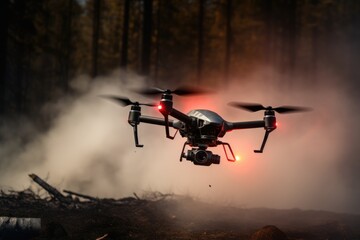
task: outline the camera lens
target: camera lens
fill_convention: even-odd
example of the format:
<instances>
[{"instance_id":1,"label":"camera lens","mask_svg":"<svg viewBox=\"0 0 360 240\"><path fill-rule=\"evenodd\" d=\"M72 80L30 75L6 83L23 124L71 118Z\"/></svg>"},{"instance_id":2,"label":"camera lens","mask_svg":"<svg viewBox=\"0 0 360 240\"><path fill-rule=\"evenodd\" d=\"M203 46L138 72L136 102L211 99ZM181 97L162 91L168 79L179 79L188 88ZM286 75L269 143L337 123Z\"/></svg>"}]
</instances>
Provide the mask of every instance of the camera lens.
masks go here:
<instances>
[{"instance_id":1,"label":"camera lens","mask_svg":"<svg viewBox=\"0 0 360 240\"><path fill-rule=\"evenodd\" d=\"M208 155L206 151L202 150L200 150L196 152L195 155L195 161L200 162L198 163L203 163L207 162Z\"/></svg>"}]
</instances>

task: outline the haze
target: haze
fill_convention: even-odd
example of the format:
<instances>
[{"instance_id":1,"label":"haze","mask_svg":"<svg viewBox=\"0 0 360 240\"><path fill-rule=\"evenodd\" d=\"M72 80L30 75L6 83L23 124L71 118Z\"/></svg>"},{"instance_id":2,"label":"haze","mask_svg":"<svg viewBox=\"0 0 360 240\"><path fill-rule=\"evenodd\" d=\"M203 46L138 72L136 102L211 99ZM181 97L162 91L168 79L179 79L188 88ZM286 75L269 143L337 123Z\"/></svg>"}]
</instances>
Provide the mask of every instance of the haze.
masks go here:
<instances>
[{"instance_id":1,"label":"haze","mask_svg":"<svg viewBox=\"0 0 360 240\"><path fill-rule=\"evenodd\" d=\"M351 127L354 118L350 99L345 88L340 87L341 78L323 74L322 79L332 79L331 84L324 84L320 81L316 86L307 87L299 84L287 88L275 81L268 81L265 85L262 77L270 72L261 69L240 84L235 78L230 85L216 87L216 94L191 97L175 97L174 107L185 112L195 109L210 109L220 114L225 120L232 121L262 120L263 112L252 113L226 106L229 101L257 102L271 106L294 105L313 107L314 111L304 113L276 115L280 127L270 135L264 154L256 154L252 151L260 147L264 132L263 129L242 130L229 132L222 140L230 143L236 153L242 159L235 163L227 162L221 147L208 149L221 156L221 164L208 167L196 166L188 161L179 162L180 151L185 140L179 136L173 141L166 139L164 127L140 124L139 131L140 144L145 144L144 148L135 148L132 129L127 122L129 107L125 108L97 96L103 94L113 94L147 102L160 100L144 98L128 90L144 86L144 79L135 75L131 76L126 83L119 83L122 72L118 70L107 76L98 78L90 84L89 77L81 76L72 81L72 88L79 92L79 96L72 98L64 98L46 105L46 109L57 115L49 131L44 132L33 127L31 121L24 119L19 125L8 122L1 130L5 140L0 152L1 161L0 180L2 188L24 189L29 185L28 173L36 173L60 189L67 189L95 196L116 198L128 196L135 192L140 195L147 191L157 191L191 196L203 201L245 207L290 208L315 209L348 212L358 212L355 194L348 182L351 178L345 168L352 160L347 150L351 141L346 126ZM161 117L157 109L143 108L142 114ZM22 140L32 138L24 145Z\"/></svg>"}]
</instances>

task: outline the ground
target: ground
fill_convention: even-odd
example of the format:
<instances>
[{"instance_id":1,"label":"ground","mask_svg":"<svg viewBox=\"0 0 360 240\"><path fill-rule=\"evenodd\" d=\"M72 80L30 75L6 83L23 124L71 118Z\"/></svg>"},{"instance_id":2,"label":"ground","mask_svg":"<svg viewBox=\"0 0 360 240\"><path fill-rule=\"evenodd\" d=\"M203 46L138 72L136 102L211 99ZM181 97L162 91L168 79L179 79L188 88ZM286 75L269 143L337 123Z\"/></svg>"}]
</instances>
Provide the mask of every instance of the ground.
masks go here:
<instances>
[{"instance_id":1,"label":"ground","mask_svg":"<svg viewBox=\"0 0 360 240\"><path fill-rule=\"evenodd\" d=\"M319 211L305 211L297 209L285 210L263 209L250 209L222 206L196 201L191 198L171 195L155 194L145 200L136 196L116 200L112 199L82 200L75 198L69 198L69 202L65 204L51 198L41 198L29 190L20 192L2 193L0 200L0 216L41 218L41 230L34 239L116 239L253 239L279 239L360 239L360 216Z\"/></svg>"}]
</instances>

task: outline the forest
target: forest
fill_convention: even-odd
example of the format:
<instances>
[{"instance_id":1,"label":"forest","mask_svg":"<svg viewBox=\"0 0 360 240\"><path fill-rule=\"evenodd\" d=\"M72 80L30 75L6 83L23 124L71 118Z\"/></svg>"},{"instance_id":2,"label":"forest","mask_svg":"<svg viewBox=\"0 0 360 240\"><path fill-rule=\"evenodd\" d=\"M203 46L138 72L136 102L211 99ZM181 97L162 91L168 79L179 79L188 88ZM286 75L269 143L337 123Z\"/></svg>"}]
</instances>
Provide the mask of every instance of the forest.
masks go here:
<instances>
[{"instance_id":1,"label":"forest","mask_svg":"<svg viewBox=\"0 0 360 240\"><path fill-rule=\"evenodd\" d=\"M360 131L359 93L360 83L360 1L356 0L0 0L0 51L0 216L42 217L45 225L57 220L68 233L70 239L133 239L175 239L236 239L247 239L260 228L270 224L280 228L292 239L359 239L360 207L360 168L359 153ZM188 161L179 162L179 155L184 142L181 132L174 141L167 140L164 128L142 124L139 128L139 141L145 148L135 148L133 131L128 121L129 108L123 108L98 96L119 96L142 102L157 101L150 98L144 100L136 87L154 87L174 89L180 86L188 86L213 91L209 94L182 98L174 95L174 104L183 113L196 109L212 110L228 122L263 120L263 112L250 113L232 108L228 102L254 102L278 107L290 105L308 107L314 111L289 115L277 114L277 130L271 136L263 154L254 153L264 137L263 129L234 131L225 138L240 157L240 161L230 162L222 155L222 165L201 168ZM67 196L66 205L53 198L44 197L33 185L21 192L29 182L28 173L36 174L53 185L55 189L68 189L91 200L81 202L76 196ZM163 118L159 109L144 107L141 114ZM158 192L162 197L159 202L146 198L146 192ZM214 154L223 154L223 149L214 148Z\"/></svg>"},{"instance_id":2,"label":"forest","mask_svg":"<svg viewBox=\"0 0 360 240\"><path fill-rule=\"evenodd\" d=\"M154 86L178 82L223 86L232 81L242 82L245 77L260 68L272 68L276 73L275 77L285 85L292 85L294 81L300 81L295 76L301 76L302 85L310 85L318 82L318 73L325 69L329 69L349 80L351 87L357 86L360 45L360 1L354 0L179 0L3 0L0 9L2 18L0 46L0 111L1 119L24 116L46 122L47 117L38 113L45 103L73 93L69 85L74 77L84 74L94 79L99 76L106 75L115 69L138 74L145 77L148 85Z\"/></svg>"}]
</instances>

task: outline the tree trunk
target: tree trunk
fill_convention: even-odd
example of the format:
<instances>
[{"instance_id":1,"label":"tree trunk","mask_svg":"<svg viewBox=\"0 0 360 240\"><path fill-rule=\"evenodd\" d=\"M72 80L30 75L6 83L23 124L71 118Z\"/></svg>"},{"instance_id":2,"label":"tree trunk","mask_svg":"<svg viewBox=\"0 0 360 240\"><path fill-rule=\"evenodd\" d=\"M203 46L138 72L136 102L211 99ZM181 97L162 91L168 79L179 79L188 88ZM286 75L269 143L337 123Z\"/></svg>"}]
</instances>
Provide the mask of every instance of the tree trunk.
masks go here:
<instances>
[{"instance_id":1,"label":"tree trunk","mask_svg":"<svg viewBox=\"0 0 360 240\"><path fill-rule=\"evenodd\" d=\"M296 29L295 31L296 25L296 0L283 0L279 6L281 7L280 18L279 17L280 23L281 31L280 52L279 67L281 74L282 81L287 84L291 84L291 78L292 72L294 68L295 62L295 41Z\"/></svg>"},{"instance_id":2,"label":"tree trunk","mask_svg":"<svg viewBox=\"0 0 360 240\"><path fill-rule=\"evenodd\" d=\"M204 0L199 0L198 19L198 57L197 76L197 80L199 85L202 81L203 60L203 49L204 41L203 37L204 33Z\"/></svg>"},{"instance_id":3,"label":"tree trunk","mask_svg":"<svg viewBox=\"0 0 360 240\"><path fill-rule=\"evenodd\" d=\"M146 76L150 74L151 58L151 48L152 26L152 15L153 1L151 0L144 0L143 21L143 26L142 47L142 51L141 68L140 70L142 74Z\"/></svg>"},{"instance_id":4,"label":"tree trunk","mask_svg":"<svg viewBox=\"0 0 360 240\"><path fill-rule=\"evenodd\" d=\"M232 37L233 37L232 30L231 22L232 18L232 0L227 0L226 3L226 33L225 60L225 79L226 83L229 83L229 77L230 69L231 57Z\"/></svg>"},{"instance_id":5,"label":"tree trunk","mask_svg":"<svg viewBox=\"0 0 360 240\"><path fill-rule=\"evenodd\" d=\"M274 46L273 32L274 28L273 11L273 1L271 0L267 0L263 2L262 1L263 7L264 22L265 30L265 55L264 57L266 66L267 64L269 67L274 60L273 56Z\"/></svg>"},{"instance_id":6,"label":"tree trunk","mask_svg":"<svg viewBox=\"0 0 360 240\"><path fill-rule=\"evenodd\" d=\"M66 9L64 9L63 29L62 29L64 37L63 49L64 51L62 59L62 72L61 70L62 78L61 85L65 93L66 91L67 93L69 86L69 82L70 60L70 55L72 51L71 47L72 33L72 16L73 4L73 0L68 0L67 3Z\"/></svg>"},{"instance_id":7,"label":"tree trunk","mask_svg":"<svg viewBox=\"0 0 360 240\"><path fill-rule=\"evenodd\" d=\"M19 0L17 5L20 18L16 20L16 24L18 29L19 29L19 36L18 34L19 41L17 42L16 57L16 74L15 97L16 109L17 113L22 113L24 105L24 98L23 91L24 87L25 65L26 67L25 60L25 53L26 35L24 30L25 22L24 16L26 8L25 3L26 0Z\"/></svg>"},{"instance_id":8,"label":"tree trunk","mask_svg":"<svg viewBox=\"0 0 360 240\"><path fill-rule=\"evenodd\" d=\"M101 15L101 0L94 0L93 5L93 27L92 46L92 76L93 78L97 77L98 73L98 62L99 46L100 26L100 22L101 18L100 13Z\"/></svg>"},{"instance_id":9,"label":"tree trunk","mask_svg":"<svg viewBox=\"0 0 360 240\"><path fill-rule=\"evenodd\" d=\"M3 0L1 6L1 16L3 16L2 25L2 33L0 36L0 120L4 114L5 110L5 89L6 77L7 55L7 50L8 28L8 0Z\"/></svg>"},{"instance_id":10,"label":"tree trunk","mask_svg":"<svg viewBox=\"0 0 360 240\"><path fill-rule=\"evenodd\" d=\"M120 66L124 69L126 69L128 64L128 43L129 25L129 16L130 4L130 0L125 0L124 6L123 19L123 30L122 41Z\"/></svg>"},{"instance_id":11,"label":"tree trunk","mask_svg":"<svg viewBox=\"0 0 360 240\"><path fill-rule=\"evenodd\" d=\"M163 1L162 0L158 0L157 13L156 18L156 40L155 47L156 53L155 57L154 76L154 80L156 85L159 79L159 70L160 52L160 45L161 29L160 24L161 26L161 21L160 21L162 10L162 5Z\"/></svg>"},{"instance_id":12,"label":"tree trunk","mask_svg":"<svg viewBox=\"0 0 360 240\"><path fill-rule=\"evenodd\" d=\"M296 60L297 54L296 50L297 48L296 43L298 27L297 22L297 0L288 0L288 8L289 6L288 17L289 21L288 28L288 40L289 44L288 49L288 75L291 79L292 78L295 72L296 68Z\"/></svg>"}]
</instances>

